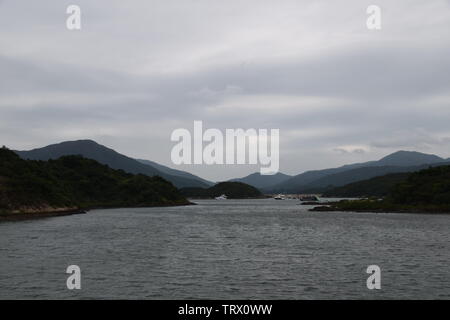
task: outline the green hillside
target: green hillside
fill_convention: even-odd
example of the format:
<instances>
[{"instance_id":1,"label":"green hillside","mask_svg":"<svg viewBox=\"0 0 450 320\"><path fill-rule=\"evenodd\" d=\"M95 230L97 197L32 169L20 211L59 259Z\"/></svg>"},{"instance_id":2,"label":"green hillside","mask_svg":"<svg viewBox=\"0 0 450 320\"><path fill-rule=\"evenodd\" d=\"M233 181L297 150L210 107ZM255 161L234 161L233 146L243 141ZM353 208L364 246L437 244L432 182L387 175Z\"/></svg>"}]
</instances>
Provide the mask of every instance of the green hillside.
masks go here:
<instances>
[{"instance_id":1,"label":"green hillside","mask_svg":"<svg viewBox=\"0 0 450 320\"><path fill-rule=\"evenodd\" d=\"M411 173L404 179L391 188L391 190L383 200L375 200L369 199L365 200L343 201L332 204L328 207L319 207L314 210L337 211L372 211L395 212L423 212L450 213L450 166L439 166Z\"/></svg>"},{"instance_id":2,"label":"green hillside","mask_svg":"<svg viewBox=\"0 0 450 320\"><path fill-rule=\"evenodd\" d=\"M149 176L160 176L172 183L178 188L187 187L207 187L211 185L200 180L200 178L186 174L180 175L181 171L176 175L159 170L150 164L150 162L144 163L119 153L114 150L99 144L91 140L78 140L76 141L67 141L56 144L49 145L45 147L26 151L14 151L22 158L28 160L41 160L46 161L50 159L57 159L64 156L75 155L79 155L89 159L95 160L102 164L107 165L113 169L121 170L133 174L143 174Z\"/></svg>"},{"instance_id":3,"label":"green hillside","mask_svg":"<svg viewBox=\"0 0 450 320\"><path fill-rule=\"evenodd\" d=\"M21 212L44 211L51 208L129 207L159 206L170 205L181 205L189 203L171 183L159 177L150 177L143 175L133 175L120 170L114 170L93 160L84 158L80 156L68 156L55 160L44 161L24 160L8 149L2 148L0 152L0 210L4 213L15 211Z\"/></svg>"},{"instance_id":4,"label":"green hillside","mask_svg":"<svg viewBox=\"0 0 450 320\"><path fill-rule=\"evenodd\" d=\"M450 166L440 166L431 168L410 174L408 178L403 182L395 186L389 196L389 200L395 203L413 205L441 205L450 206Z\"/></svg>"},{"instance_id":5,"label":"green hillside","mask_svg":"<svg viewBox=\"0 0 450 320\"><path fill-rule=\"evenodd\" d=\"M324 198L325 197L382 197L387 196L394 186L403 181L409 176L409 173L394 173L369 179L348 184L344 186L334 188L323 193Z\"/></svg>"}]
</instances>

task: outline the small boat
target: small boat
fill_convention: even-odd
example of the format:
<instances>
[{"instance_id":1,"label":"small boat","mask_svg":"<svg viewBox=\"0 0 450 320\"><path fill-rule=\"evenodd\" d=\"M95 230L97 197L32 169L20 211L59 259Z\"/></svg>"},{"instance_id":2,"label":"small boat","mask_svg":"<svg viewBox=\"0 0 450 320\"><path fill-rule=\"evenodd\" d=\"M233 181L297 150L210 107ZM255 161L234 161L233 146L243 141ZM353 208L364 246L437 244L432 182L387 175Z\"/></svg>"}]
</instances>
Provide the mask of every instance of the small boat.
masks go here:
<instances>
[{"instance_id":1,"label":"small boat","mask_svg":"<svg viewBox=\"0 0 450 320\"><path fill-rule=\"evenodd\" d=\"M215 197L216 200L227 200L227 196L224 194L220 195L222 196Z\"/></svg>"},{"instance_id":2,"label":"small boat","mask_svg":"<svg viewBox=\"0 0 450 320\"><path fill-rule=\"evenodd\" d=\"M277 200L285 200L286 199L284 195L283 194L279 194L275 196L274 199Z\"/></svg>"},{"instance_id":3,"label":"small boat","mask_svg":"<svg viewBox=\"0 0 450 320\"><path fill-rule=\"evenodd\" d=\"M300 201L317 202L320 200L314 195L306 195L304 196L300 196Z\"/></svg>"}]
</instances>

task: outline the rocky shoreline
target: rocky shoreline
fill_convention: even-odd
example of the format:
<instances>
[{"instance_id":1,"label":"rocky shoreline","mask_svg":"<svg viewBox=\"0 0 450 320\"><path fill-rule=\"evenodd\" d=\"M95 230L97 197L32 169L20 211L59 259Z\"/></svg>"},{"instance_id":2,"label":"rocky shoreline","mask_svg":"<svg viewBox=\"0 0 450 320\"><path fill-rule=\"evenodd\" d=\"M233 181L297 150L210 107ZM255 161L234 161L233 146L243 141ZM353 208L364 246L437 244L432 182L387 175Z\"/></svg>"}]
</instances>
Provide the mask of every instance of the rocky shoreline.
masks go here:
<instances>
[{"instance_id":1,"label":"rocky shoreline","mask_svg":"<svg viewBox=\"0 0 450 320\"><path fill-rule=\"evenodd\" d=\"M77 214L84 214L88 212L82 209L76 208L48 208L46 209L40 209L42 210L35 209L25 210L19 211L21 210L15 210L10 212L4 213L0 213L0 222L9 221L16 221L34 219L50 217L63 216Z\"/></svg>"},{"instance_id":2,"label":"rocky shoreline","mask_svg":"<svg viewBox=\"0 0 450 320\"><path fill-rule=\"evenodd\" d=\"M378 213L403 213L426 214L450 214L450 209L443 207L430 206L426 207L420 206L408 206L394 205L390 206L385 204L382 202L378 202L379 206L377 206L377 202L365 200L351 200L353 201L330 202L322 203L308 210L312 212L355 212ZM353 204L358 204L358 206L351 205Z\"/></svg>"},{"instance_id":3,"label":"rocky shoreline","mask_svg":"<svg viewBox=\"0 0 450 320\"><path fill-rule=\"evenodd\" d=\"M16 221L42 218L62 216L72 215L79 214L87 214L90 210L103 209L132 208L144 208L142 207L100 207L84 208L86 209L72 207L58 208L44 207L46 208L23 208L7 212L0 212L0 222L11 221ZM185 203L171 204L164 204L149 206L145 207L170 207L174 206L197 205L194 203L189 201Z\"/></svg>"}]
</instances>

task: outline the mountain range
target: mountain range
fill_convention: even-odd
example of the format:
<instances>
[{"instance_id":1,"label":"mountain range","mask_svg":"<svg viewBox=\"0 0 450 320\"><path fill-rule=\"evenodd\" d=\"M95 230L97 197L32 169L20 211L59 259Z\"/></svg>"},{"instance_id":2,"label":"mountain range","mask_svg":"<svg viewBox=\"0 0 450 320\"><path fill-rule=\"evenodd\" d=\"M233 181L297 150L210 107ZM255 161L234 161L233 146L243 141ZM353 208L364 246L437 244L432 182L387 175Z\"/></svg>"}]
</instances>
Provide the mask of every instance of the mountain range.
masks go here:
<instances>
[{"instance_id":1,"label":"mountain range","mask_svg":"<svg viewBox=\"0 0 450 320\"><path fill-rule=\"evenodd\" d=\"M430 166L445 165L450 163L450 159L445 159L435 155L422 153L411 151L398 151L387 156L377 161L372 161L347 165L336 168L309 171L290 177L285 175L281 176L264 176L264 184L259 183L258 174L252 174L246 177L235 180L247 183L261 189L264 193L320 193L328 189L367 179L392 173L409 172L419 171ZM272 178L273 184L269 183ZM276 181L281 179L282 181Z\"/></svg>"},{"instance_id":2,"label":"mountain range","mask_svg":"<svg viewBox=\"0 0 450 320\"><path fill-rule=\"evenodd\" d=\"M274 175L262 175L258 173L254 173L245 177L228 180L232 182L242 182L257 188L265 193L320 193L333 188L368 179L393 173L412 172L421 170L431 166L445 165L450 164L450 159L445 159L434 155L411 151L398 151L375 161L351 164L335 168L307 171L294 176L278 173ZM15 151L22 159L37 160L57 159L63 156L72 155L78 155L95 160L114 169L120 169L133 174L144 174L150 176L161 176L179 188L208 188L214 185L215 183L184 171L173 169L150 160L136 159L126 156L91 140L79 140L75 141L68 141L27 151Z\"/></svg>"}]
</instances>

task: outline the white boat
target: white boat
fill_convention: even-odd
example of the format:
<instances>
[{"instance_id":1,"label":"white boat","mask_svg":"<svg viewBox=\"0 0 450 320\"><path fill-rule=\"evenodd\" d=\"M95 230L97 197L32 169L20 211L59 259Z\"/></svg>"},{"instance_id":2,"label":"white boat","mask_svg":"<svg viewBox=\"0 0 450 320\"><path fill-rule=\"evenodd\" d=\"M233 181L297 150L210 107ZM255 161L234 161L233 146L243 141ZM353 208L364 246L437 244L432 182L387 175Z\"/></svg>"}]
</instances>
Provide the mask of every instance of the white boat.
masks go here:
<instances>
[{"instance_id":1,"label":"white boat","mask_svg":"<svg viewBox=\"0 0 450 320\"><path fill-rule=\"evenodd\" d=\"M274 199L277 200L285 200L286 199L284 195L283 194L279 194L275 196Z\"/></svg>"},{"instance_id":2,"label":"white boat","mask_svg":"<svg viewBox=\"0 0 450 320\"><path fill-rule=\"evenodd\" d=\"M227 196L224 194L220 195L222 196L216 197L214 198L217 200L227 200Z\"/></svg>"}]
</instances>

